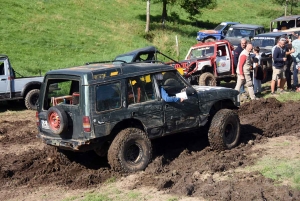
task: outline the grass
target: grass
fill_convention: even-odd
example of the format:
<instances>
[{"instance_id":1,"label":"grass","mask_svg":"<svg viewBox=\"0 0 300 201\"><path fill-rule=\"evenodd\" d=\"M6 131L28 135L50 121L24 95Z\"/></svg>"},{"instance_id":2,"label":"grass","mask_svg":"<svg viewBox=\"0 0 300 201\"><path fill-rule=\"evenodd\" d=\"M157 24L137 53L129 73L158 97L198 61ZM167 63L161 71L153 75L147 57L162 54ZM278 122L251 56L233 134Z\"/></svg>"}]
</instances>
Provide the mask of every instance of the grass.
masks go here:
<instances>
[{"instance_id":1,"label":"grass","mask_svg":"<svg viewBox=\"0 0 300 201\"><path fill-rule=\"evenodd\" d=\"M4 28L0 30L1 38L0 48L2 52L10 57L12 66L22 75L39 75L40 70L43 74L50 70L80 65L90 61L112 60L116 55L149 45L154 45L166 54L174 58L183 59L190 46L196 43L196 32L200 29L212 28L223 21L239 21L244 23L261 24L268 27L270 20L278 16L284 11L282 7L271 4L271 0L260 1L226 0L218 0L218 6L212 10L204 9L202 15L197 22L190 21L183 9L175 5L168 5L169 18L165 28L160 25L162 4L151 4L151 18L150 33L144 34L145 24L146 2L142 1L128 0L121 1L117 0L106 1L102 0L92 0L88 1L78 0L61 1L57 0L34 0L30 1L24 0L13 1L9 0L1 0L0 5L2 17L1 24ZM179 56L176 55L175 42L176 35L179 40L180 52ZM300 10L294 9L295 14ZM252 7L249 13L248 7Z\"/></svg>"},{"instance_id":2,"label":"grass","mask_svg":"<svg viewBox=\"0 0 300 201\"><path fill-rule=\"evenodd\" d=\"M279 159L268 157L263 157L256 165L256 169L260 171L265 177L270 178L276 181L278 181L279 184L283 182L288 182L292 187L297 189L300 190L300 162L299 160L295 160Z\"/></svg>"}]
</instances>

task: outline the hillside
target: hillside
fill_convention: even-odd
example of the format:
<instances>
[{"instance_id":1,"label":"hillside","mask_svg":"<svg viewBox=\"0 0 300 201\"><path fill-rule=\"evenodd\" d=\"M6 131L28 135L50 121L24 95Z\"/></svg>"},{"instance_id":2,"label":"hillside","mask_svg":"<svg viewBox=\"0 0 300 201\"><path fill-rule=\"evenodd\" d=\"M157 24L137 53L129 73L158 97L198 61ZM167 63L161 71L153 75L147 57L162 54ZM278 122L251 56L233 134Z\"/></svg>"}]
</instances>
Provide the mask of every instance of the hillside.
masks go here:
<instances>
[{"instance_id":1,"label":"hillside","mask_svg":"<svg viewBox=\"0 0 300 201\"><path fill-rule=\"evenodd\" d=\"M56 0L20 0L16 1L6 0L0 0L1 14L1 41L0 45L1 53L8 55L14 68L23 75L36 75L40 70L43 74L49 70L84 64L89 61L111 60L118 54L149 45L155 45L164 53L176 58L175 43L175 36L179 37L180 51L179 60L184 57L189 47L195 43L196 32L203 28L212 28L222 21L239 21L245 23L262 24L268 27L270 19L279 16L284 11L282 7L271 5L269 0L260 1L224 0L218 0L218 7L212 10L203 10L203 14L197 23L188 20L188 15L181 9L175 6L168 6L169 20L165 29L160 25L161 4L151 4L151 33L144 35L146 6L145 1L127 0L91 0L87 1L77 0L60 1Z\"/></svg>"}]
</instances>

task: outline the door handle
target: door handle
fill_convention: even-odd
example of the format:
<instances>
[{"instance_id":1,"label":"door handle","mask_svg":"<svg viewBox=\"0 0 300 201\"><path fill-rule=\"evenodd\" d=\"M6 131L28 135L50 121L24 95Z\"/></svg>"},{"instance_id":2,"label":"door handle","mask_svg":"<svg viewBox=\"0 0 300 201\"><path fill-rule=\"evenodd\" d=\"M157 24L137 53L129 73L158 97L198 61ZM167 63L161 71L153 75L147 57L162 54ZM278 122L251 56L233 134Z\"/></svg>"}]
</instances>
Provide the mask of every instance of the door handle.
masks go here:
<instances>
[{"instance_id":1,"label":"door handle","mask_svg":"<svg viewBox=\"0 0 300 201\"><path fill-rule=\"evenodd\" d=\"M228 60L229 60L229 58L225 59Z\"/></svg>"},{"instance_id":2,"label":"door handle","mask_svg":"<svg viewBox=\"0 0 300 201\"><path fill-rule=\"evenodd\" d=\"M1 81L5 81L7 79L3 78L2 77Z\"/></svg>"}]
</instances>

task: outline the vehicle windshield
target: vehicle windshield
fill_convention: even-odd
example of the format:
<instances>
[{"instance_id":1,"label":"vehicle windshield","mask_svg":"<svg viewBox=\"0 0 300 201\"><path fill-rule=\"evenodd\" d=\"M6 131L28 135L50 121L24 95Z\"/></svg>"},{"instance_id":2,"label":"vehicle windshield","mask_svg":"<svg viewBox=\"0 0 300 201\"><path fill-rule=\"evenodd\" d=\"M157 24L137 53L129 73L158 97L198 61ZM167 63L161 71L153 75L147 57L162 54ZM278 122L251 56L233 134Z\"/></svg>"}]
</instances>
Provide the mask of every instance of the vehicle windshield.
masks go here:
<instances>
[{"instance_id":1,"label":"vehicle windshield","mask_svg":"<svg viewBox=\"0 0 300 201\"><path fill-rule=\"evenodd\" d=\"M228 32L226 33L226 37L235 37L240 38L252 36L253 38L254 34L254 30L244 29L239 29L229 28Z\"/></svg>"},{"instance_id":2,"label":"vehicle windshield","mask_svg":"<svg viewBox=\"0 0 300 201\"><path fill-rule=\"evenodd\" d=\"M200 47L195 49L191 49L189 54L187 58L190 59L199 58L209 56L213 56L214 52L214 46L210 46L206 47Z\"/></svg>"},{"instance_id":3,"label":"vehicle windshield","mask_svg":"<svg viewBox=\"0 0 300 201\"><path fill-rule=\"evenodd\" d=\"M128 63L132 62L133 58L135 55L128 55L124 56L119 56L114 59L119 61L115 61L112 63L116 64L123 63L122 61L126 61L124 62Z\"/></svg>"},{"instance_id":4,"label":"vehicle windshield","mask_svg":"<svg viewBox=\"0 0 300 201\"><path fill-rule=\"evenodd\" d=\"M266 49L270 48L271 49L275 44L275 38L255 38L252 42L253 47L257 46L261 48L266 48Z\"/></svg>"},{"instance_id":5,"label":"vehicle windshield","mask_svg":"<svg viewBox=\"0 0 300 201\"><path fill-rule=\"evenodd\" d=\"M214 27L214 30L219 31L223 30L223 28L227 25L223 25L222 24L218 25L215 29Z\"/></svg>"}]
</instances>

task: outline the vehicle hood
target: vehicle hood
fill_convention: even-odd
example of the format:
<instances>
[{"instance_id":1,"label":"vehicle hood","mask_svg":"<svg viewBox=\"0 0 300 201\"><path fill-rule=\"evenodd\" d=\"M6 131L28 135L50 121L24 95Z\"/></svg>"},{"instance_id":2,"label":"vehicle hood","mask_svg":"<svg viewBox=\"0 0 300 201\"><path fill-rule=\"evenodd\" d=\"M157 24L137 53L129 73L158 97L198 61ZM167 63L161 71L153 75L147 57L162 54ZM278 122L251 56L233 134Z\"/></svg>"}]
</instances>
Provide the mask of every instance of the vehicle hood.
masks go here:
<instances>
[{"instance_id":1,"label":"vehicle hood","mask_svg":"<svg viewBox=\"0 0 300 201\"><path fill-rule=\"evenodd\" d=\"M207 102L217 100L232 99L234 98L235 100L238 96L239 92L236 90L230 88L222 87L216 86L218 87L212 86L203 86L193 85L193 87L197 92L200 102Z\"/></svg>"},{"instance_id":2,"label":"vehicle hood","mask_svg":"<svg viewBox=\"0 0 300 201\"><path fill-rule=\"evenodd\" d=\"M199 33L212 34L220 33L220 31L212 30L200 30Z\"/></svg>"},{"instance_id":3,"label":"vehicle hood","mask_svg":"<svg viewBox=\"0 0 300 201\"><path fill-rule=\"evenodd\" d=\"M236 46L241 43L241 39L243 38L229 37L224 38L229 41L233 46ZM249 40L249 37L243 37L247 40Z\"/></svg>"}]
</instances>

